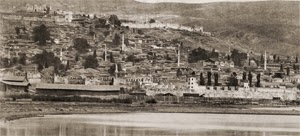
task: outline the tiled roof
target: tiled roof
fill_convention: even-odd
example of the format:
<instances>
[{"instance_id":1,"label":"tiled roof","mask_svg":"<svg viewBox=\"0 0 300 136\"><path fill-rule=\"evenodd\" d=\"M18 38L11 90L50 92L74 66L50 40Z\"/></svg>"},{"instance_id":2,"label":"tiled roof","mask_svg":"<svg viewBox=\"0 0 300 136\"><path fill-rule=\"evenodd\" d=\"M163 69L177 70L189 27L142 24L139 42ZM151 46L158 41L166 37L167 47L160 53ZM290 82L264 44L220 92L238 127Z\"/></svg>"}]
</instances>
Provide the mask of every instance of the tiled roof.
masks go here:
<instances>
[{"instance_id":1,"label":"tiled roof","mask_svg":"<svg viewBox=\"0 0 300 136\"><path fill-rule=\"evenodd\" d=\"M90 91L120 91L120 87L119 86L103 85L88 85L72 84L53 84L39 83L38 85L37 83L36 89L41 89L58 90L73 90Z\"/></svg>"}]
</instances>

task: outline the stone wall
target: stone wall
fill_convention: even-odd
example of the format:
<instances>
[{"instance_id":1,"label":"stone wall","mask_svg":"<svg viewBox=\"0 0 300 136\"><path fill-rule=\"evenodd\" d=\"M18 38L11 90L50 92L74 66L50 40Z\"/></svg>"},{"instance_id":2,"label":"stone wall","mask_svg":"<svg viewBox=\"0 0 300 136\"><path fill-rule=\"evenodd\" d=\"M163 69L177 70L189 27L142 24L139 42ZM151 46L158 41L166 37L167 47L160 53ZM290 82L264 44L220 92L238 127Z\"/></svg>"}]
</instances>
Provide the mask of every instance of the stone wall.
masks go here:
<instances>
[{"instance_id":1,"label":"stone wall","mask_svg":"<svg viewBox=\"0 0 300 136\"><path fill-rule=\"evenodd\" d=\"M171 93L172 94L179 96L183 96L184 93L197 94L201 95L208 98L235 98L256 99L267 99L271 100L274 98L279 98L282 100L297 100L298 96L297 92L299 92L299 90L295 89L273 88L247 88L249 89L244 88L240 88L230 87L230 89L226 88L225 86L223 90L221 87L217 87L209 86L211 87L201 86L196 87L198 88L185 90L177 91L151 91L147 92L148 95L163 94Z\"/></svg>"}]
</instances>

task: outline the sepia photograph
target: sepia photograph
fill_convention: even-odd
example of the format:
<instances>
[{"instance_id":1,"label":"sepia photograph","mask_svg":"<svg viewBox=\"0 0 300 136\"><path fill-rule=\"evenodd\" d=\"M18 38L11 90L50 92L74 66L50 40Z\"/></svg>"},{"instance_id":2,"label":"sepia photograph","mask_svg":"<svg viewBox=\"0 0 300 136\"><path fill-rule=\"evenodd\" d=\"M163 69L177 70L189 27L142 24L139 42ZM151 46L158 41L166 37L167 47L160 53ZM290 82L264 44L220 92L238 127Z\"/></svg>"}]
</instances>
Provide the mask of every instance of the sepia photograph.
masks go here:
<instances>
[{"instance_id":1,"label":"sepia photograph","mask_svg":"<svg viewBox=\"0 0 300 136\"><path fill-rule=\"evenodd\" d=\"M300 0L294 0L0 0L0 136L300 136L300 61Z\"/></svg>"}]
</instances>

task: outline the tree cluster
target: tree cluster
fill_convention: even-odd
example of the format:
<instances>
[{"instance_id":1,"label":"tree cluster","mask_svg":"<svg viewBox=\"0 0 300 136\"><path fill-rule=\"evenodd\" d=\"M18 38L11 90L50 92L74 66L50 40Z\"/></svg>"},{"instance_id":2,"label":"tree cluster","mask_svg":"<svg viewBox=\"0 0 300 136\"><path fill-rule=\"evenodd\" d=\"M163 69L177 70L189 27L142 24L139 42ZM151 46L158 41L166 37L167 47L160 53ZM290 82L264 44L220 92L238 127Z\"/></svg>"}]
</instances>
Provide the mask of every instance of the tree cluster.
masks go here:
<instances>
[{"instance_id":1,"label":"tree cluster","mask_svg":"<svg viewBox=\"0 0 300 136\"><path fill-rule=\"evenodd\" d=\"M237 87L238 85L238 81L236 72L233 72L229 78L229 82L226 84L229 86L233 86Z\"/></svg>"},{"instance_id":2,"label":"tree cluster","mask_svg":"<svg viewBox=\"0 0 300 136\"><path fill-rule=\"evenodd\" d=\"M121 38L120 34L116 33L115 34L113 38L112 43L115 47L116 46L121 45Z\"/></svg>"},{"instance_id":3,"label":"tree cluster","mask_svg":"<svg viewBox=\"0 0 300 136\"><path fill-rule=\"evenodd\" d=\"M111 25L116 26L121 26L121 22L118 17L117 15L110 15L109 19L109 23L110 21Z\"/></svg>"},{"instance_id":4,"label":"tree cluster","mask_svg":"<svg viewBox=\"0 0 300 136\"><path fill-rule=\"evenodd\" d=\"M180 78L182 75L183 74L181 70L178 68L176 74L177 78Z\"/></svg>"},{"instance_id":5,"label":"tree cluster","mask_svg":"<svg viewBox=\"0 0 300 136\"><path fill-rule=\"evenodd\" d=\"M49 41L50 39L50 32L49 32L47 27L43 24L42 25L34 27L33 30L33 39L36 43L37 41L40 46L45 46L48 39Z\"/></svg>"},{"instance_id":6,"label":"tree cluster","mask_svg":"<svg viewBox=\"0 0 300 136\"><path fill-rule=\"evenodd\" d=\"M110 25L106 25L106 19L105 19L100 18L96 20L95 23L95 28L108 28L109 26Z\"/></svg>"},{"instance_id":7,"label":"tree cluster","mask_svg":"<svg viewBox=\"0 0 300 136\"><path fill-rule=\"evenodd\" d=\"M85 60L84 64L84 68L91 68L95 69L99 66L98 61L93 55L90 55L86 57Z\"/></svg>"},{"instance_id":8,"label":"tree cluster","mask_svg":"<svg viewBox=\"0 0 300 136\"><path fill-rule=\"evenodd\" d=\"M232 52L231 50L231 58L234 63L234 65L238 66L242 66L243 62L243 61L247 59L247 54L245 53L240 52L236 49L235 48Z\"/></svg>"},{"instance_id":9,"label":"tree cluster","mask_svg":"<svg viewBox=\"0 0 300 136\"><path fill-rule=\"evenodd\" d=\"M77 38L75 39L74 39L73 43L74 45L73 46L78 52L83 53L87 52L90 47L91 47L87 41L86 39L82 38Z\"/></svg>"},{"instance_id":10,"label":"tree cluster","mask_svg":"<svg viewBox=\"0 0 300 136\"><path fill-rule=\"evenodd\" d=\"M157 21L155 19L151 19L150 18L149 23L155 23Z\"/></svg>"},{"instance_id":11,"label":"tree cluster","mask_svg":"<svg viewBox=\"0 0 300 136\"><path fill-rule=\"evenodd\" d=\"M55 70L56 74L58 71L59 70L63 70L64 66L61 63L60 59L57 57L55 57L54 53L50 52L48 52L44 50L41 54L36 54L33 58L33 62L36 64L38 64L38 68L40 71L45 68L47 68L51 66L53 66Z\"/></svg>"},{"instance_id":12,"label":"tree cluster","mask_svg":"<svg viewBox=\"0 0 300 136\"><path fill-rule=\"evenodd\" d=\"M194 63L199 61L200 60L206 60L210 58L216 58L220 55L216 52L215 51L214 49L212 52L206 50L199 47L199 48L192 50L190 54L189 55L188 62L190 63Z\"/></svg>"},{"instance_id":13,"label":"tree cluster","mask_svg":"<svg viewBox=\"0 0 300 136\"><path fill-rule=\"evenodd\" d=\"M138 59L134 54L132 54L128 56L127 55L126 62L133 62L134 63L142 61L139 57Z\"/></svg>"}]
</instances>

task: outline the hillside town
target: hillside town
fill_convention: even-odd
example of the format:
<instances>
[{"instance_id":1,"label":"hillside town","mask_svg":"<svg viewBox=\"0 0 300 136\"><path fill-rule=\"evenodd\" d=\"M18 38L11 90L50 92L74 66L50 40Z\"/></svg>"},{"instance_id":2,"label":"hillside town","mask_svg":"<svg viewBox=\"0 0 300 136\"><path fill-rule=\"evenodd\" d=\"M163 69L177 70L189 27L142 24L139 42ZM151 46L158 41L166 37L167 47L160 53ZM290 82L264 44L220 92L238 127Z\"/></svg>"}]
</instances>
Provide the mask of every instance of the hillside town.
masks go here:
<instances>
[{"instance_id":1,"label":"hillside town","mask_svg":"<svg viewBox=\"0 0 300 136\"><path fill-rule=\"evenodd\" d=\"M176 24L164 23L154 19L142 20L133 20L121 19L118 15L96 14L66 11L59 9L55 9L47 5L31 5L27 4L12 13L2 13L0 23L2 27L0 42L0 56L1 61L0 68L0 99L11 101L18 99L28 98L39 101L73 101L70 98L80 97L74 101L105 100L127 100L131 102L154 103L201 103L205 102L243 104L299 104L300 92L300 64L298 57L272 53L267 50L263 52L256 52L252 50L242 51L233 46L223 50L203 48L202 46L192 47L188 41L174 38L161 36L159 33L179 34L188 37L200 37L204 38L215 37L214 33L205 31L205 26L187 26L183 24Z\"/></svg>"}]
</instances>

